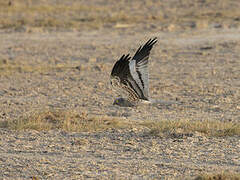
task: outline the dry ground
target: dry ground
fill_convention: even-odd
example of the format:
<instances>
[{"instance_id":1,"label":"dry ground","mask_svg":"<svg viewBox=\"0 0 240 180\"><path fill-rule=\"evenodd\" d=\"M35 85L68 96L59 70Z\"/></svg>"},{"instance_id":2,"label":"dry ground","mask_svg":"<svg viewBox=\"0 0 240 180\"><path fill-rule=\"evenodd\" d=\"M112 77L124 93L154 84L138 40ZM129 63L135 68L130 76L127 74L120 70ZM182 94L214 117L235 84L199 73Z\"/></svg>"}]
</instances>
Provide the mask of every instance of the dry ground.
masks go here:
<instances>
[{"instance_id":1,"label":"dry ground","mask_svg":"<svg viewBox=\"0 0 240 180\"><path fill-rule=\"evenodd\" d=\"M212 173L227 173L224 179L232 179L234 175L239 179L240 169L240 50L240 3L236 0L224 1L205 0L191 1L149 1L119 1L119 5L105 0L88 2L82 1L33 1L0 1L0 126L0 179L29 179L33 177L41 179L84 179L89 178L108 179L194 179L198 174ZM150 58L150 93L153 98L180 102L180 104L151 106L147 105L130 108L122 108L111 105L116 95L111 89L109 83L109 74L114 63L123 53L133 53L139 46L151 37L158 37L158 42L153 49Z\"/></svg>"}]
</instances>

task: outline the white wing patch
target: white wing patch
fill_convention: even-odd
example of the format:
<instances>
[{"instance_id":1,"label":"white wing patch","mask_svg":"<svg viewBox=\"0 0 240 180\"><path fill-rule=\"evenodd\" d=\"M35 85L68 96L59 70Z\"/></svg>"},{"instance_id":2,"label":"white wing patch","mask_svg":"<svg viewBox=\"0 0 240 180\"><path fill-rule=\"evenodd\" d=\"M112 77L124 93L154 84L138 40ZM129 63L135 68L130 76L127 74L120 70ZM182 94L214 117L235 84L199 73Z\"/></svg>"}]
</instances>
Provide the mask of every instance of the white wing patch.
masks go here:
<instances>
[{"instance_id":1,"label":"white wing patch","mask_svg":"<svg viewBox=\"0 0 240 180\"><path fill-rule=\"evenodd\" d=\"M143 93L144 89L144 84L142 84L141 80L136 70L136 59L135 61L134 59L130 61L129 66L130 72L133 78L134 79L141 90Z\"/></svg>"},{"instance_id":2,"label":"white wing patch","mask_svg":"<svg viewBox=\"0 0 240 180\"><path fill-rule=\"evenodd\" d=\"M138 71L141 76L141 79L139 78L141 81L142 79L143 85L143 93L146 98L150 97L149 96L149 79L148 66L148 62L147 60L144 60L140 61L140 62L136 64L136 71Z\"/></svg>"}]
</instances>

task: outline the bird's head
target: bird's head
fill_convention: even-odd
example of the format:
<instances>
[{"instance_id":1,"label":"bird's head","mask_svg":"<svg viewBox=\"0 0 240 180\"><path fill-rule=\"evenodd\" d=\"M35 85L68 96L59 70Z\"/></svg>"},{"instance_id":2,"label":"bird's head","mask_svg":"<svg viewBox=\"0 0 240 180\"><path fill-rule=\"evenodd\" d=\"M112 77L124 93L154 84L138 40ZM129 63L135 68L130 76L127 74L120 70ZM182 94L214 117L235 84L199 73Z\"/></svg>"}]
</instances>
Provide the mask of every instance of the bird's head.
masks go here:
<instances>
[{"instance_id":1,"label":"bird's head","mask_svg":"<svg viewBox=\"0 0 240 180\"><path fill-rule=\"evenodd\" d=\"M135 105L133 104L127 100L123 98L117 98L119 99L115 99L113 105L117 105L123 107L132 107Z\"/></svg>"}]
</instances>

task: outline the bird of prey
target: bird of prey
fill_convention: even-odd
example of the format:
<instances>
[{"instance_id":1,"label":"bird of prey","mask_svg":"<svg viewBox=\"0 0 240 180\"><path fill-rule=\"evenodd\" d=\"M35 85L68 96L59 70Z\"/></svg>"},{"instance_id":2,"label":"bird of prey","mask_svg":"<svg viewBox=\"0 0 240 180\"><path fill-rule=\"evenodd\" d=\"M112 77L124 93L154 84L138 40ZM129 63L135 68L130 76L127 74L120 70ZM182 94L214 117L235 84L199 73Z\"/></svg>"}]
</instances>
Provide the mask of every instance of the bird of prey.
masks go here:
<instances>
[{"instance_id":1,"label":"bird of prey","mask_svg":"<svg viewBox=\"0 0 240 180\"><path fill-rule=\"evenodd\" d=\"M148 61L151 50L153 46L157 41L157 37L150 39L146 42L144 46L140 46L133 57L132 59L129 54L123 56L117 61L113 67L110 77L110 81L113 88L125 94L128 98L119 98L115 100L113 104L121 106L135 106L141 102L146 103L157 103L158 101L150 99L149 94L149 88L148 65Z\"/></svg>"}]
</instances>

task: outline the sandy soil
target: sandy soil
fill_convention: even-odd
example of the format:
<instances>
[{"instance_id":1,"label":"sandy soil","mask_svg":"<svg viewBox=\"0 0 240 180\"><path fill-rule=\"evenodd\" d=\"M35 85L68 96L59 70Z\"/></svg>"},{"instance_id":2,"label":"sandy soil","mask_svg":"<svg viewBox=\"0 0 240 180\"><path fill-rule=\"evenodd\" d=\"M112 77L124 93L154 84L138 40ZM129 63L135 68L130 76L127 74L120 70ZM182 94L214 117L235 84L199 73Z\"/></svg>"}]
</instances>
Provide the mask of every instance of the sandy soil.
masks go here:
<instances>
[{"instance_id":1,"label":"sandy soil","mask_svg":"<svg viewBox=\"0 0 240 180\"><path fill-rule=\"evenodd\" d=\"M69 109L79 112L86 112L92 116L98 116L121 117L123 121L130 121L167 120L171 121L183 119L192 120L214 120L240 122L240 32L236 19L211 24L203 28L196 26L185 28L168 23L167 30L153 26L145 26L141 24L137 26L104 27L97 30L67 31L39 31L34 28L30 31L6 30L0 31L0 121L17 119L27 116L32 113L48 109ZM188 136L178 137L160 137L149 136L147 128L134 128L122 130L112 129L100 132L69 133L57 130L46 132L39 132L32 130L18 132L0 128L0 179L28 179L35 176L41 179L83 179L87 178L110 179L154 179L159 178L168 179L193 177L203 172L231 171L240 173L240 137L213 138L196 133ZM109 82L109 76L114 63L122 54L127 53L133 54L137 48L147 40L158 36L158 42L152 51L150 59L150 96L157 99L178 101L179 105L163 106L165 105L153 106L145 105L134 108L124 108L111 105L117 96L111 89Z\"/></svg>"}]
</instances>

